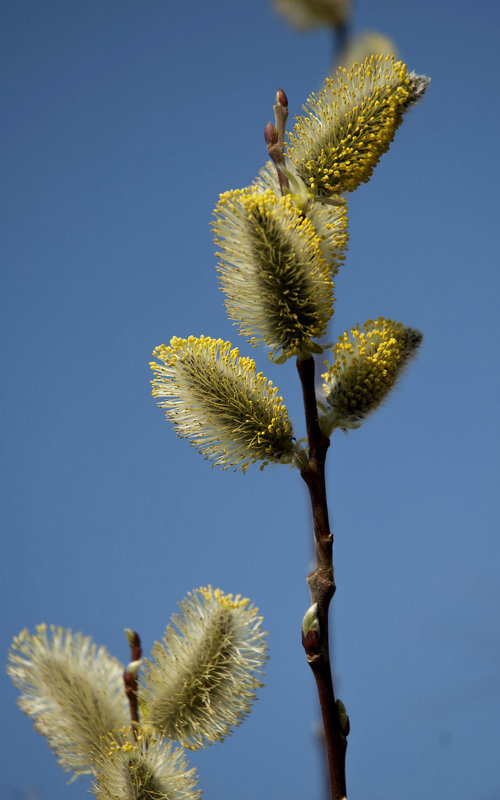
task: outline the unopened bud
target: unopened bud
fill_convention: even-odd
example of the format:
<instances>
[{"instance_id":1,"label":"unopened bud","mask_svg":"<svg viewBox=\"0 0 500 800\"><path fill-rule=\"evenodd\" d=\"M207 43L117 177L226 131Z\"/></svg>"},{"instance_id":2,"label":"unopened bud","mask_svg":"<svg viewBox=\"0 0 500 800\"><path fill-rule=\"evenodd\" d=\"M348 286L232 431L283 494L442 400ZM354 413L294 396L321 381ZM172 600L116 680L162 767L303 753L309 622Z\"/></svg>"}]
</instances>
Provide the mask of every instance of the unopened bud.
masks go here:
<instances>
[{"instance_id":1,"label":"unopened bud","mask_svg":"<svg viewBox=\"0 0 500 800\"><path fill-rule=\"evenodd\" d=\"M304 616L302 626L302 631L305 638L311 629L319 633L320 628L319 621L317 615L318 604L314 603L307 611Z\"/></svg>"},{"instance_id":2,"label":"unopened bud","mask_svg":"<svg viewBox=\"0 0 500 800\"><path fill-rule=\"evenodd\" d=\"M350 723L349 718L347 714L345 705L340 699L336 699L336 703L338 716L339 720L340 728L343 734L343 735L347 737L350 731Z\"/></svg>"},{"instance_id":3,"label":"unopened bud","mask_svg":"<svg viewBox=\"0 0 500 800\"><path fill-rule=\"evenodd\" d=\"M130 649L130 653L131 661L135 661L141 658L142 654L141 641L138 633L131 629L128 628L124 629Z\"/></svg>"},{"instance_id":4,"label":"unopened bud","mask_svg":"<svg viewBox=\"0 0 500 800\"><path fill-rule=\"evenodd\" d=\"M129 628L125 628L124 630L129 646L131 647L135 646L136 642L136 637L137 635L135 631Z\"/></svg>"},{"instance_id":5,"label":"unopened bud","mask_svg":"<svg viewBox=\"0 0 500 800\"><path fill-rule=\"evenodd\" d=\"M304 616L302 626L302 644L306 654L307 660L311 663L319 657L320 645L320 626L317 614L318 604L314 603L308 610Z\"/></svg>"},{"instance_id":6,"label":"unopened bud","mask_svg":"<svg viewBox=\"0 0 500 800\"><path fill-rule=\"evenodd\" d=\"M286 94L283 89L279 88L277 91L276 96L276 103L286 108L288 107L288 99Z\"/></svg>"},{"instance_id":7,"label":"unopened bud","mask_svg":"<svg viewBox=\"0 0 500 800\"><path fill-rule=\"evenodd\" d=\"M140 666L143 660L139 659L129 663L126 668L125 674L130 676L134 679L136 677Z\"/></svg>"},{"instance_id":8,"label":"unopened bud","mask_svg":"<svg viewBox=\"0 0 500 800\"><path fill-rule=\"evenodd\" d=\"M266 143L268 146L276 143L278 136L275 126L270 122L268 122L265 127L264 134Z\"/></svg>"}]
</instances>

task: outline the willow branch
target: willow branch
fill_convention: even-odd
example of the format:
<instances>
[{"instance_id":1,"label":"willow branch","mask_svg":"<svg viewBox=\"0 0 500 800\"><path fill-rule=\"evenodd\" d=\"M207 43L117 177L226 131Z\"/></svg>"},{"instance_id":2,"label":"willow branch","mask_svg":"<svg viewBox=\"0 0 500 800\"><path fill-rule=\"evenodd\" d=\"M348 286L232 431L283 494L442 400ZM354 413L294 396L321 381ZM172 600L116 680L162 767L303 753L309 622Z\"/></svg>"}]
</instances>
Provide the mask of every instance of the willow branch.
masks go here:
<instances>
[{"instance_id":1,"label":"willow branch","mask_svg":"<svg viewBox=\"0 0 500 800\"><path fill-rule=\"evenodd\" d=\"M321 431L319 424L314 380L315 370L314 360L312 356L305 359L297 359L297 369L301 380L309 448L308 464L300 473L309 490L313 520L316 557L316 568L307 578L312 605L316 604L317 627L308 631L303 638L303 644L308 662L315 677L321 710L324 730L332 800L343 800L346 796L345 759L347 745L346 730L342 730L334 693L330 660L328 622L329 606L336 589L333 565L333 535L330 530L325 479L325 462L330 440Z\"/></svg>"},{"instance_id":2,"label":"willow branch","mask_svg":"<svg viewBox=\"0 0 500 800\"><path fill-rule=\"evenodd\" d=\"M285 133L286 123L288 116L288 100L285 91L280 88L276 94L276 102L273 108L275 116L275 124L267 123L264 134L269 156L276 167L281 191L284 195L289 187L288 179L285 173Z\"/></svg>"},{"instance_id":3,"label":"willow branch","mask_svg":"<svg viewBox=\"0 0 500 800\"><path fill-rule=\"evenodd\" d=\"M130 629L126 629L127 638L130 648L130 662L125 671L123 677L125 693L129 703L131 721L135 736L135 728L139 721L138 686L137 673L142 653L141 641L138 633Z\"/></svg>"}]
</instances>

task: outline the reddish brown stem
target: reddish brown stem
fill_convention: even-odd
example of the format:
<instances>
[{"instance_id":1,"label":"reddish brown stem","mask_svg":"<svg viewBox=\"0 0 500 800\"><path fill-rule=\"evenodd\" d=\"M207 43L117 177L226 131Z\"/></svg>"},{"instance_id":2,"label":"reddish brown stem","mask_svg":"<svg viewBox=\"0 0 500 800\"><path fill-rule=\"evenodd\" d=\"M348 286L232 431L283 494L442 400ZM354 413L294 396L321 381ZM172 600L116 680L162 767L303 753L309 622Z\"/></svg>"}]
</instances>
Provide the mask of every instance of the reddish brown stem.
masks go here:
<instances>
[{"instance_id":1,"label":"reddish brown stem","mask_svg":"<svg viewBox=\"0 0 500 800\"><path fill-rule=\"evenodd\" d=\"M285 91L280 88L276 94L276 102L273 108L275 116L275 124L267 123L265 130L265 138L269 156L276 166L281 192L284 195L289 186L288 180L284 172L285 168L285 133L286 123L288 116L288 100Z\"/></svg>"},{"instance_id":2,"label":"reddish brown stem","mask_svg":"<svg viewBox=\"0 0 500 800\"><path fill-rule=\"evenodd\" d=\"M332 800L343 800L346 796L345 761L347 742L346 736L341 727L334 693L330 661L328 625L329 606L336 589L333 566L333 535L330 530L325 479L325 460L330 441L321 431L319 424L314 380L315 370L314 358L310 357L305 359L297 359L297 367L302 386L309 451L308 465L300 472L309 490L313 520L316 557L316 568L307 578L312 604L317 604L317 619L319 623L319 631L310 631L303 639L306 657L315 677L323 721Z\"/></svg>"},{"instance_id":3,"label":"reddish brown stem","mask_svg":"<svg viewBox=\"0 0 500 800\"><path fill-rule=\"evenodd\" d=\"M135 738L136 735L135 727L139 722L138 687L137 672L126 669L123 676L125 693L129 703L131 720ZM140 660L142 655L141 641L139 635L134 631L128 631L127 636L130 647L130 660L132 663Z\"/></svg>"}]
</instances>

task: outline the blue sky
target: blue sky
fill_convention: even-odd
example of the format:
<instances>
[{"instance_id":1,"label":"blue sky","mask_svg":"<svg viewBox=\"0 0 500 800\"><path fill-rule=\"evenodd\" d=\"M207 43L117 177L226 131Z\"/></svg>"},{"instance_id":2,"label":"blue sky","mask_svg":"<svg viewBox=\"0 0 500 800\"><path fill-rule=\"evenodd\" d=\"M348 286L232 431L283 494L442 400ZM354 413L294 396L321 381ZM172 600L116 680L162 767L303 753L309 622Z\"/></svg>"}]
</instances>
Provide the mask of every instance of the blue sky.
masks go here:
<instances>
[{"instance_id":1,"label":"blue sky","mask_svg":"<svg viewBox=\"0 0 500 800\"><path fill-rule=\"evenodd\" d=\"M248 350L225 315L216 275L210 220L219 192L249 184L266 158L263 133L278 86L287 90L292 116L331 67L329 32L295 33L264 0L174 2L117 0L3 0L2 15L2 259L3 456L2 653L19 630L45 621L82 631L126 662L125 626L139 630L146 650L160 637L176 604L191 589L208 583L250 596L264 614L271 651L265 686L251 716L226 742L189 757L199 771L205 800L321 797L321 773L313 731L317 713L312 680L299 643L300 622L309 602L305 582L311 551L307 500L298 474L283 466L232 474L213 469L184 441L179 441L150 396L148 363L154 347L176 335L219 335ZM370 182L349 199L350 249L337 281L332 336L379 313L423 330L425 338L420 355L390 399L360 430L333 436L328 473L335 542L334 648L338 690L351 718L348 757L349 797L373 800L496 800L500 795L497 761L500 726L500 548L497 517L498 457L498 171L494 153L499 123L497 68L499 8L491 2L358 0L354 30L377 29L392 36L409 68L432 76L430 93L408 116ZM69 786L44 741L15 706L15 691L6 677L1 683L4 720L0 795L7 800L78 800L87 796L87 781ZM295 365L272 366L263 351L254 351L260 368L279 385L299 432L303 429Z\"/></svg>"}]
</instances>

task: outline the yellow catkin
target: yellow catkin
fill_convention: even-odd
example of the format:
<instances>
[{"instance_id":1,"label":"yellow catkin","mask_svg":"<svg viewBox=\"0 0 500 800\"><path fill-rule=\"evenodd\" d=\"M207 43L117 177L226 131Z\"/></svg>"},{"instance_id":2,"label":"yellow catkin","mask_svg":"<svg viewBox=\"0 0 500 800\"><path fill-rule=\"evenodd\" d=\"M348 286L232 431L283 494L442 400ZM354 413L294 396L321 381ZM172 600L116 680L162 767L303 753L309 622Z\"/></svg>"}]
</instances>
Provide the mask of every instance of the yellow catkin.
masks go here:
<instances>
[{"instance_id":1,"label":"yellow catkin","mask_svg":"<svg viewBox=\"0 0 500 800\"><path fill-rule=\"evenodd\" d=\"M361 64L354 64L350 71L340 67L335 78L327 78L323 91L311 94L304 108L306 115L298 118L293 131L289 136L288 155L299 175L315 195L326 198L354 190L363 182L368 181L382 154L387 151L407 109L421 98L427 87L429 79L409 72L403 63L388 55L372 55Z\"/></svg>"},{"instance_id":2,"label":"yellow catkin","mask_svg":"<svg viewBox=\"0 0 500 800\"><path fill-rule=\"evenodd\" d=\"M150 723L184 746L194 749L227 736L233 726L238 725L247 714L255 697L255 691L261 684L259 679L267 657L265 634L261 629L262 617L248 599L238 595L234 596L208 586L193 591L179 604L180 613L174 615L162 641L154 645L151 659L144 662L143 689L142 694L145 712Z\"/></svg>"},{"instance_id":3,"label":"yellow catkin","mask_svg":"<svg viewBox=\"0 0 500 800\"><path fill-rule=\"evenodd\" d=\"M295 452L293 432L286 408L277 388L260 373L256 373L255 361L247 357L240 357L238 349L220 339L192 336L187 339L173 337L169 346L161 345L155 349L154 356L160 361L150 363L156 378L152 381L153 394L174 425L178 435L189 440L205 456L224 469L233 466L246 470L254 461L290 463Z\"/></svg>"},{"instance_id":4,"label":"yellow catkin","mask_svg":"<svg viewBox=\"0 0 500 800\"><path fill-rule=\"evenodd\" d=\"M333 362L322 376L325 380L324 389L328 408L323 421L323 430L330 432L336 427L345 428L359 427L363 418L377 407L391 390L404 367L414 355L422 340L422 334L414 328L405 327L400 323L380 317L376 320L368 320L362 327L358 326L342 335L333 349Z\"/></svg>"},{"instance_id":5,"label":"yellow catkin","mask_svg":"<svg viewBox=\"0 0 500 800\"><path fill-rule=\"evenodd\" d=\"M304 355L310 352L312 341L323 335L333 312L333 272L324 253L323 240L310 219L295 205L291 196L278 197L271 187L254 186L223 193L215 210L214 234L220 260L218 269L229 315L254 347L262 342L270 348L272 357Z\"/></svg>"}]
</instances>

